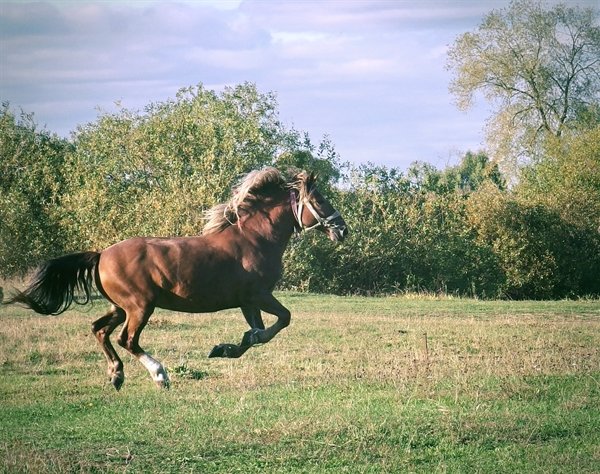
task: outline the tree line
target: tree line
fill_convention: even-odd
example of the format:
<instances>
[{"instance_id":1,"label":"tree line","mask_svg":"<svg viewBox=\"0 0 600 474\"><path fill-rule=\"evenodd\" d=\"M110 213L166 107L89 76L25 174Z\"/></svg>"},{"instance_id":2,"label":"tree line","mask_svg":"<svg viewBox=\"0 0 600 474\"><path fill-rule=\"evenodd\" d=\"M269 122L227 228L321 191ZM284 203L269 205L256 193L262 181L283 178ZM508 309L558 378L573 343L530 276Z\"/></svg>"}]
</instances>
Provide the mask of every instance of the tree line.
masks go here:
<instances>
[{"instance_id":1,"label":"tree line","mask_svg":"<svg viewBox=\"0 0 600 474\"><path fill-rule=\"evenodd\" d=\"M321 187L349 223L352 238L337 246L311 232L293 240L286 255L282 288L342 294L386 294L411 291L439 292L490 298L555 298L600 295L600 120L597 79L559 74L575 63L586 74L600 66L581 53L590 44L600 46L600 30L586 19L589 12L558 6L546 11L537 2L514 2L508 10L491 13L477 31L458 38L450 53L449 67L458 69L453 87L464 101L482 87L489 94L508 93L515 103L506 102L495 118L504 124L502 139L526 161L490 145L491 152L466 152L458 164L440 170L426 163L413 163L406 171L367 163L356 167L343 162L327 136L315 145L307 134L283 126L278 119L275 94L260 92L254 84L241 84L218 93L199 86L181 89L174 99L150 104L141 112L122 108L113 113L101 113L95 121L80 125L68 140L37 127L32 115L15 113L5 102L0 110L0 277L22 276L45 259L69 252L103 248L132 236L198 235L203 224L203 211L224 199L240 175L263 166L294 167L318 172ZM491 54L484 41L493 42L496 48L516 48L526 40L503 45L495 36L506 39L506 28L518 26L518 21L543 21L538 35L557 35L557 28L571 28L560 44L533 38L545 48L563 48L569 60L540 54L509 70L527 69L529 75L511 81L498 68L506 56ZM491 56L480 61L497 75L485 75L471 63L478 49ZM551 120L546 108L565 112ZM535 124L545 116L549 128ZM575 27L584 29L587 35L573 33ZM585 38L582 48L570 43ZM531 109L525 103L528 97L536 102ZM531 95L526 87L534 87L540 94ZM554 61L554 70L543 61Z\"/></svg>"}]
</instances>

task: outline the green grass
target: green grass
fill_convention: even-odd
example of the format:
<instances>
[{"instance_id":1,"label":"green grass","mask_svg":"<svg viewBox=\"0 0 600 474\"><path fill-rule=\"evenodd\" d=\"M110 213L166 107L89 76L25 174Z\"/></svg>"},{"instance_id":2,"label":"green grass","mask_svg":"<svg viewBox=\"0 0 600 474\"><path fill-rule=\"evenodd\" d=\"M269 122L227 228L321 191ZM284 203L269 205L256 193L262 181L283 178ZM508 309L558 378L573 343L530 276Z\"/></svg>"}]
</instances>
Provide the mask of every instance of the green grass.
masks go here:
<instances>
[{"instance_id":1,"label":"green grass","mask_svg":"<svg viewBox=\"0 0 600 474\"><path fill-rule=\"evenodd\" d=\"M140 363L122 352L127 380L118 393L105 380L105 361L89 330L92 320L103 313L104 304L54 317L43 317L15 307L0 308L0 456L3 472L247 472L375 472L515 472L600 473L600 301L509 302L424 298L349 298L281 293L281 301L293 311L292 324L269 344L252 349L239 360L206 359L212 346L221 342L238 342L246 328L243 317L235 311L200 316L157 311L142 336L142 345L165 364L172 378L172 389L159 392Z\"/></svg>"}]
</instances>

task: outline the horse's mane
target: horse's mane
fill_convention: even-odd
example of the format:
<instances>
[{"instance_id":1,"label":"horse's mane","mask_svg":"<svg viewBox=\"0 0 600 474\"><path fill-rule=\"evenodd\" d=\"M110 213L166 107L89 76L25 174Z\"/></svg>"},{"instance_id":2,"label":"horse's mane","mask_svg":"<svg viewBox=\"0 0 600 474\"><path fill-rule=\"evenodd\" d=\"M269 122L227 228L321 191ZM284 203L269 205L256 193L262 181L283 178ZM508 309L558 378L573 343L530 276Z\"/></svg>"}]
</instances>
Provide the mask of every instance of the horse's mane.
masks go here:
<instances>
[{"instance_id":1,"label":"horse's mane","mask_svg":"<svg viewBox=\"0 0 600 474\"><path fill-rule=\"evenodd\" d=\"M252 202L264 195L272 193L274 187L279 190L294 189L299 192L299 200L303 199L309 193L315 178L312 173L291 169L286 174L273 167L266 167L260 170L256 170L246 174L232 190L232 196L229 201L218 204L205 212L206 223L202 231L203 235L218 233L231 225L239 224L240 216L240 210L252 207Z\"/></svg>"}]
</instances>

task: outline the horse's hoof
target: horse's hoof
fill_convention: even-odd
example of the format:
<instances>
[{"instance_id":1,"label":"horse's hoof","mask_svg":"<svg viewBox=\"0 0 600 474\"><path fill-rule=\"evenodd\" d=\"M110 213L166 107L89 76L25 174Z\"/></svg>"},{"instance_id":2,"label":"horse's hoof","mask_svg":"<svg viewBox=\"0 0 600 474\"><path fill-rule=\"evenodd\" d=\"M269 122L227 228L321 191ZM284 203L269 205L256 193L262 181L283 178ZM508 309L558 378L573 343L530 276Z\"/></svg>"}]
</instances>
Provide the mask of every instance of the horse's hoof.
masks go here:
<instances>
[{"instance_id":1,"label":"horse's hoof","mask_svg":"<svg viewBox=\"0 0 600 474\"><path fill-rule=\"evenodd\" d=\"M168 376L166 371L162 368L154 377L153 375L153 379L156 385L159 389L169 389L170 387L170 380Z\"/></svg>"},{"instance_id":2,"label":"horse's hoof","mask_svg":"<svg viewBox=\"0 0 600 474\"><path fill-rule=\"evenodd\" d=\"M156 380L155 382L156 386L160 389L167 389L167 391L170 387L170 380L168 379L164 380Z\"/></svg>"},{"instance_id":3,"label":"horse's hoof","mask_svg":"<svg viewBox=\"0 0 600 474\"><path fill-rule=\"evenodd\" d=\"M257 328L253 328L244 333L241 344L242 347L246 347L255 345L260 343L260 334L264 331Z\"/></svg>"},{"instance_id":4,"label":"horse's hoof","mask_svg":"<svg viewBox=\"0 0 600 474\"><path fill-rule=\"evenodd\" d=\"M119 391L124 382L124 376L121 374L114 374L111 378L110 382L114 387L117 391Z\"/></svg>"},{"instance_id":5,"label":"horse's hoof","mask_svg":"<svg viewBox=\"0 0 600 474\"><path fill-rule=\"evenodd\" d=\"M229 358L236 358L240 356L239 350L239 346L231 344L219 344L212 349L208 356L210 358L218 357Z\"/></svg>"},{"instance_id":6,"label":"horse's hoof","mask_svg":"<svg viewBox=\"0 0 600 474\"><path fill-rule=\"evenodd\" d=\"M215 345L209 354L207 358L224 357L224 354L225 350L222 344L216 346Z\"/></svg>"}]
</instances>

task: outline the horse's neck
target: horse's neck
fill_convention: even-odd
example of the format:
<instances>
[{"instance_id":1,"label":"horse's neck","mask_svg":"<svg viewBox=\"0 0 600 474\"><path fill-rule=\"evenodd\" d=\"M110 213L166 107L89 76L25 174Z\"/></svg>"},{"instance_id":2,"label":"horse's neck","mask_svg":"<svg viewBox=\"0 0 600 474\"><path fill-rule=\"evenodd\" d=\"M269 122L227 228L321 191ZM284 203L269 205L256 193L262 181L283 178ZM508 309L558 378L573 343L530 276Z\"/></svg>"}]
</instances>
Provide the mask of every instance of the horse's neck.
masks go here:
<instances>
[{"instance_id":1,"label":"horse's neck","mask_svg":"<svg viewBox=\"0 0 600 474\"><path fill-rule=\"evenodd\" d=\"M260 245L267 247L276 251L282 255L285 250L294 231L294 218L291 209L287 203L282 203L255 212L242 226L247 228L255 237Z\"/></svg>"}]
</instances>

